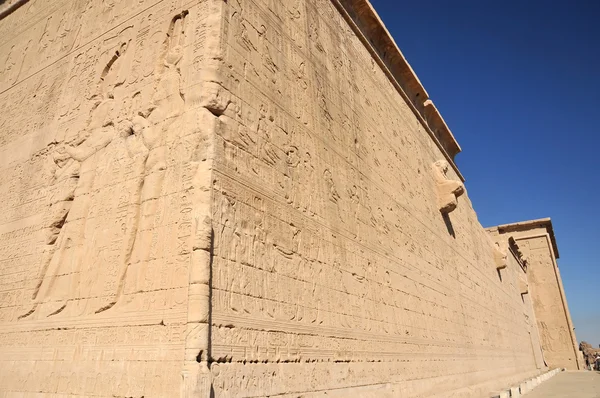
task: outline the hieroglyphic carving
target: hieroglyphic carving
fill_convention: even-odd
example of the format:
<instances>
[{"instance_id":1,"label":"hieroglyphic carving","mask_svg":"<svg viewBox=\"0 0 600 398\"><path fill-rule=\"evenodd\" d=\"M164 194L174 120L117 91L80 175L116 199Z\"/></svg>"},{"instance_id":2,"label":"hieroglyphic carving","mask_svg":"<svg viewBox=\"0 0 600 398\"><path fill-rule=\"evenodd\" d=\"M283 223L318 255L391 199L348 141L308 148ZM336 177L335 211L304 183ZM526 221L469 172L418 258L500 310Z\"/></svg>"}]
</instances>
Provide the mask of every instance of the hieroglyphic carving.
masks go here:
<instances>
[{"instance_id":1,"label":"hieroglyphic carving","mask_svg":"<svg viewBox=\"0 0 600 398\"><path fill-rule=\"evenodd\" d=\"M130 39L120 41L113 53L109 55L97 85L97 93L92 98L95 102L92 108L87 126L74 146L66 146L63 151L70 157L69 161L79 164L77 188L71 194L72 207L62 211L52 225L60 224L61 230L56 239L57 247L47 250L53 254L44 266L34 297L33 309L21 317L29 316L35 311L41 302L54 301L54 305L47 304L46 315L51 316L62 312L69 301L80 302L82 284L89 294L98 290L94 285L101 284L108 288L108 292L93 309L87 308L85 312L99 313L113 307L123 294L125 282L131 264L139 264L137 273L130 277L131 292L137 291L136 282L143 279L140 274L141 267L149 260L155 219L166 168L166 140L171 126L183 112L184 102L180 86L180 74L178 66L183 50L185 12L172 20L163 45L162 64L159 63L156 87L150 104L136 110L130 119L124 118L115 98L116 90L125 83L126 74L118 71L130 44ZM82 240L85 235L87 220L100 215L99 210L93 206L94 192L102 182L96 181L96 168L102 167L105 173L110 174L110 170L101 166L112 166L106 159L114 152L113 145L123 145L130 160L128 166L134 174L129 177L131 191L123 198L126 212L120 253L115 255L99 250L98 258L112 265L105 272L98 271L99 264L95 262L87 276L82 270L83 252L90 249L90 243L85 244ZM54 288L58 279L66 279L67 289ZM52 292L62 291L63 298L52 297ZM64 271L64 267L70 262L71 269ZM109 151L105 149L114 142ZM134 205L126 205L129 200Z\"/></svg>"},{"instance_id":2,"label":"hieroglyphic carving","mask_svg":"<svg viewBox=\"0 0 600 398\"><path fill-rule=\"evenodd\" d=\"M149 232L154 228L158 203L162 190L167 166L166 141L172 125L184 111L184 101L181 92L181 76L178 65L182 58L186 11L171 21L165 40L163 54L163 64L159 66L158 82L150 105L138 111L131 121L126 139L130 155L134 158L140 156L137 170L141 179L133 196L138 203L134 203L133 218L126 228L124 245L116 289L104 305L97 309L96 314L114 306L123 294L125 282L131 264L145 264L149 259L152 236ZM138 267L138 274L131 277L132 291L137 291L136 283L141 280L142 267Z\"/></svg>"},{"instance_id":3,"label":"hieroglyphic carving","mask_svg":"<svg viewBox=\"0 0 600 398\"><path fill-rule=\"evenodd\" d=\"M20 281L28 289L0 291L0 321L33 312L13 324L21 333L0 331L0 355L6 360L0 369L0 389L63 395L176 396L317 394L332 389L347 395L361 394L364 385L395 384L397 393L408 384L415 395L429 395L428 378L444 379L449 389L460 390L498 375L530 370L529 352L524 349L522 306L516 297L506 298L506 285L484 273L480 264L494 264L493 253L469 204L457 212L455 241L440 235L432 213L436 199L430 174L422 171L442 155L330 0L189 1L189 7L206 7L179 14L181 1L87 1L83 21L108 26L83 28L79 37L72 28L66 44L74 40L73 49L51 40L51 31L42 40L50 57L52 48L68 51L62 62L65 84L53 78L51 69L18 84L12 94L23 90L15 109L32 103L28 95L37 89L61 93L56 106L46 112L58 131L43 132L52 165L48 186L31 187L27 183L4 183L2 179L24 181L38 170L3 162L16 170L13 177L0 177L2 189L19 203L37 196L29 209L46 200L43 250L18 239L0 247L7 270L21 244L23 252L34 258L44 251L49 260L39 279ZM6 239L33 232L15 226L6 229ZM26 209L0 215L17 222ZM12 274L0 275L2 283L9 286L16 279ZM0 139L11 143L17 135L0 135ZM20 269L33 268L20 259ZM443 184L450 183L442 166ZM57 26L56 13L48 26ZM207 71L207 64L223 67Z\"/></svg>"},{"instance_id":4,"label":"hieroglyphic carving","mask_svg":"<svg viewBox=\"0 0 600 398\"><path fill-rule=\"evenodd\" d=\"M8 52L5 59L1 72L2 78L3 76L2 86L6 87L11 85L18 79L24 59L18 54L23 50L14 45L13 45ZM25 47L25 52L29 44L29 43Z\"/></svg>"},{"instance_id":5,"label":"hieroglyphic carving","mask_svg":"<svg viewBox=\"0 0 600 398\"><path fill-rule=\"evenodd\" d=\"M218 12L207 13L207 0L189 4L195 19L188 33L189 18L174 1L145 3L141 14L125 19L144 2L86 2L81 18L88 22L80 36L68 35L69 48L61 43L61 18L75 28L79 21L67 14L68 2L58 0L60 12L44 12L23 39L17 38L10 65L0 79L10 76L12 85L0 99L2 133L0 137L0 196L6 206L0 217L0 232L5 240L0 246L0 320L4 331L21 330L18 344L26 350L9 347L16 338L1 338L0 390L37 391L70 395L173 396L181 387L183 396L210 395L209 346L210 262L212 243L210 212L212 152L210 138L227 103L220 109L205 87L204 63L217 63L218 39L211 43L215 51L204 55L204 42L198 42L198 31L213 41L212 35L204 32L208 20L218 28L221 23ZM39 38L42 50L34 69L11 76L19 65L18 51L32 38ZM125 323L147 326L147 331L135 339L121 339L128 331ZM154 339L175 324L181 332L170 341ZM43 363L33 371L22 359L32 351ZM0 51L0 73L4 72L5 51ZM100 371L92 369L97 361L107 361ZM97 21L89 16L106 7ZM38 331L36 341L26 341ZM9 361L19 362L9 370ZM35 45L26 53L35 54ZM210 110L203 106L212 101Z\"/></svg>"},{"instance_id":6,"label":"hieroglyphic carving","mask_svg":"<svg viewBox=\"0 0 600 398\"><path fill-rule=\"evenodd\" d=\"M298 369L314 369L320 361L348 362L348 369L358 369L356 361L397 361L391 338L410 335L435 340L442 330L456 332L443 341L460 341L471 349L472 345L514 348L489 337L491 324L503 333L509 323L520 334L523 318L517 297L505 305L497 305L507 286L483 274L479 264L494 264L494 253L468 203L456 216L457 239L450 244L431 226L431 211L436 200L430 173L422 171L441 155L423 132L412 127L404 108L396 107L388 83L363 48L342 35L348 28L336 18L329 1L309 1L271 22L272 13L281 11L280 3L267 1L254 4L228 3L230 35L224 49L228 76L223 85L232 91L232 105L224 115L225 122L218 138L214 192L213 324L212 345L215 394L243 394L247 390L233 386L240 378L238 370L247 371L257 395L314 391L314 385L293 390L285 376L260 374L272 363L299 363ZM303 40L291 24L309 14L304 39L311 44L298 50ZM379 357L371 337L377 335L391 339ZM270 77L283 80L289 99L279 99L279 86L267 82ZM449 169L442 167L440 185L452 185ZM262 35L270 42L267 54L260 54ZM455 207L460 184L449 190ZM517 337L519 348L529 347L530 341ZM466 321L461 327L451 322L457 315ZM455 306L454 294L461 295L460 306ZM304 159L310 172L301 173ZM462 339L466 329L474 331ZM312 211L303 210L309 202ZM419 347L429 347L429 340ZM283 370L289 365L276 365Z\"/></svg>"},{"instance_id":7,"label":"hieroglyphic carving","mask_svg":"<svg viewBox=\"0 0 600 398\"><path fill-rule=\"evenodd\" d=\"M49 58L53 57L57 53L62 53L71 51L75 45L80 28L81 29L80 20L73 18L71 13L64 13L60 14L54 14L47 17L39 40L36 58L38 62L44 62Z\"/></svg>"},{"instance_id":8,"label":"hieroglyphic carving","mask_svg":"<svg viewBox=\"0 0 600 398\"><path fill-rule=\"evenodd\" d=\"M438 199L438 205L440 212L445 214L453 211L456 207L458 203L457 198L462 195L465 191L463 183L455 180L451 180L446 176L449 169L449 164L444 160L434 162L433 167L434 178L437 185Z\"/></svg>"},{"instance_id":9,"label":"hieroglyphic carving","mask_svg":"<svg viewBox=\"0 0 600 398\"><path fill-rule=\"evenodd\" d=\"M46 305L45 316L55 315L63 311L69 301L78 301L81 297L79 290L84 254L82 248L92 200L96 170L103 163L103 157L110 156L105 149L115 137L116 105L113 90L119 80L114 78L115 64L127 49L129 42L123 41L117 47L102 71L97 87L97 93L93 98L94 103L85 127L80 133L74 146L66 145L57 159L58 173L62 168L67 171L59 174L66 175L63 179L55 175L59 194L50 205L53 216L48 226L50 235L47 241L48 247L44 250L45 256L39 279L33 294L33 308L20 317L24 318L32 315L42 303Z\"/></svg>"}]
</instances>

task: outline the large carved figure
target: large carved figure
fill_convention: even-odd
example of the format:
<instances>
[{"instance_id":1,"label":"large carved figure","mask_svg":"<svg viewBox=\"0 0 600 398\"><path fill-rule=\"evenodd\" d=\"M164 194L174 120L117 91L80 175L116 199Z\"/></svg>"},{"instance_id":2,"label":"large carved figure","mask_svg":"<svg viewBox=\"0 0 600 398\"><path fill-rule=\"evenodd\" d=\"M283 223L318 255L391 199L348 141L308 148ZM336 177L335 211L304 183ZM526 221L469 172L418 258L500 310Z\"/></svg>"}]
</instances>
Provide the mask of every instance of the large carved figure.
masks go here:
<instances>
[{"instance_id":1,"label":"large carved figure","mask_svg":"<svg viewBox=\"0 0 600 398\"><path fill-rule=\"evenodd\" d=\"M25 318L39 311L43 317L60 314L70 302L76 304L70 314L77 315L99 313L111 308L122 298L127 280L130 293L136 293L152 248L152 232L155 227L158 203L162 193L167 164L167 141L185 128L177 118L183 114L185 105L181 89L179 63L182 59L185 12L172 19L157 69L156 86L150 103L131 110L128 116L123 116L124 98L114 99L114 89L123 84L121 76L117 71L127 47L127 41L121 44L103 70L98 83L98 91L86 126L73 146L66 145L58 156L56 183L64 185L51 205L53 209L45 260L33 296L33 307L19 318ZM120 177L123 204L113 205L106 196L111 194L111 176ZM112 219L123 224L121 236L103 235L105 227ZM107 214L116 212L114 207L126 209L126 215L122 217ZM116 253L109 247L104 249L102 241L110 241L109 245L122 247ZM106 213L111 220L102 219Z\"/></svg>"},{"instance_id":2,"label":"large carved figure","mask_svg":"<svg viewBox=\"0 0 600 398\"><path fill-rule=\"evenodd\" d=\"M65 145L56 156L57 170L55 174L55 189L57 193L49 205L50 218L47 227L49 233L40 275L32 296L33 302L32 308L19 318L29 317L42 305L41 316L52 316L62 312L70 301L79 305L83 305L81 290L84 284L81 279L86 255L86 231L99 165L111 162L105 159L112 154L105 149L114 139L116 135L115 123L118 111L111 86L107 85L106 81L119 81L115 77L119 58L126 51L128 43L124 41L114 53L102 72L88 121L72 145Z\"/></svg>"},{"instance_id":3,"label":"large carved figure","mask_svg":"<svg viewBox=\"0 0 600 398\"><path fill-rule=\"evenodd\" d=\"M496 269L499 270L505 269L508 265L508 253L505 249L500 242L494 241L492 244L494 256L494 260L496 265Z\"/></svg>"},{"instance_id":4,"label":"large carved figure","mask_svg":"<svg viewBox=\"0 0 600 398\"><path fill-rule=\"evenodd\" d=\"M465 192L463 183L459 181L451 180L446 176L449 169L449 165L444 159L433 163L433 170L438 192L438 205L441 212L445 214L451 212L456 208L458 203L457 198Z\"/></svg>"},{"instance_id":5,"label":"large carved figure","mask_svg":"<svg viewBox=\"0 0 600 398\"><path fill-rule=\"evenodd\" d=\"M95 312L101 312L113 307L124 293L125 283L128 277L131 293L137 292L137 282L143 279L142 271L149 258L152 242L151 232L154 227L158 203L162 191L167 165L167 139L170 134L178 134L180 126L172 126L183 113L185 104L181 91L181 77L179 66L183 52L185 12L172 19L167 35L164 59L160 68L158 82L150 104L133 116L129 127L132 138L128 138L130 156L140 153L145 154L142 158L141 180L135 195L135 207L133 220L128 222L115 291L108 298ZM137 274L129 275L135 263Z\"/></svg>"}]
</instances>

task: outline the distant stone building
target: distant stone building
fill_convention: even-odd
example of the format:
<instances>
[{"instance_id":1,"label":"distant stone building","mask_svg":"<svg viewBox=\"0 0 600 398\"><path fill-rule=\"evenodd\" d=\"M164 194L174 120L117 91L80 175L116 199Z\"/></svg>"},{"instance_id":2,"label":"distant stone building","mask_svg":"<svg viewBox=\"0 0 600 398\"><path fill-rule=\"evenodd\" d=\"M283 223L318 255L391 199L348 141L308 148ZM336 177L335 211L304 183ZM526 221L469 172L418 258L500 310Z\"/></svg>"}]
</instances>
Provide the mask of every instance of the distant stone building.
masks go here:
<instances>
[{"instance_id":1,"label":"distant stone building","mask_svg":"<svg viewBox=\"0 0 600 398\"><path fill-rule=\"evenodd\" d=\"M454 158L461 149L431 99L367 0L171 0L71 1L11 0L0 4L0 396L198 397L283 396L481 396L554 366L578 369L576 341L556 262L558 253L550 219L506 225L485 230L478 221Z\"/></svg>"},{"instance_id":2,"label":"distant stone building","mask_svg":"<svg viewBox=\"0 0 600 398\"><path fill-rule=\"evenodd\" d=\"M594 367L596 371L600 369L596 367L596 363L598 358L600 358L600 348L594 348L588 343L583 340L580 344L579 348L582 353L584 359L584 363L587 368Z\"/></svg>"},{"instance_id":3,"label":"distant stone building","mask_svg":"<svg viewBox=\"0 0 600 398\"><path fill-rule=\"evenodd\" d=\"M503 225L488 229L494 237L509 237L509 247L513 250L520 252L527 264L527 275L528 293L532 303L540 336L542 348L547 365L553 368L557 367L575 370L580 369L582 364L578 351L576 338L557 263L559 254L552 224L550 219L542 219Z\"/></svg>"}]
</instances>

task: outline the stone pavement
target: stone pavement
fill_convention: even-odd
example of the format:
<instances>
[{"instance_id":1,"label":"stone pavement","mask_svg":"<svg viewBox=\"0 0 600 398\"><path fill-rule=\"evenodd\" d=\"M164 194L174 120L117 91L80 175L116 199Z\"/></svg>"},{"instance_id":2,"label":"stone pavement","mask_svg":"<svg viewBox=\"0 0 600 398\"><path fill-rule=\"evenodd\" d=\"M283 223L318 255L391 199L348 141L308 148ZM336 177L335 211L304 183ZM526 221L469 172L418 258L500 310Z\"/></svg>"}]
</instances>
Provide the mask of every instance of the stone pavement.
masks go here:
<instances>
[{"instance_id":1,"label":"stone pavement","mask_svg":"<svg viewBox=\"0 0 600 398\"><path fill-rule=\"evenodd\" d=\"M580 371L569 371L562 372L537 387L529 393L524 396L527 398L600 398L600 372Z\"/></svg>"}]
</instances>

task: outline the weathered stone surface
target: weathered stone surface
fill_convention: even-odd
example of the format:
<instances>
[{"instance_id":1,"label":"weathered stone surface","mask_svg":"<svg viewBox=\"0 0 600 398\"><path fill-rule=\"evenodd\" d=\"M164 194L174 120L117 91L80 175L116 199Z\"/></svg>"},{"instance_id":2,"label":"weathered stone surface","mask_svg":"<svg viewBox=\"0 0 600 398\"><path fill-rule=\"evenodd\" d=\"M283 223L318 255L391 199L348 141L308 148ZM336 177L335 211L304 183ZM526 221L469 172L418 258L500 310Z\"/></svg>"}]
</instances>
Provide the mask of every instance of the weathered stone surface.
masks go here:
<instances>
[{"instance_id":1,"label":"weathered stone surface","mask_svg":"<svg viewBox=\"0 0 600 398\"><path fill-rule=\"evenodd\" d=\"M465 191L463 183L459 181L448 179L449 164L444 160L433 163L433 169L434 177L436 181L438 194L438 206L441 213L449 213L456 209L458 202L458 197L462 195Z\"/></svg>"},{"instance_id":2,"label":"weathered stone surface","mask_svg":"<svg viewBox=\"0 0 600 398\"><path fill-rule=\"evenodd\" d=\"M507 250L503 247L504 245L502 243L498 242L493 242L494 246L494 252L497 270L501 270L505 269L508 265L508 255Z\"/></svg>"},{"instance_id":3,"label":"weathered stone surface","mask_svg":"<svg viewBox=\"0 0 600 398\"><path fill-rule=\"evenodd\" d=\"M103 3L94 1L28 1L0 21L0 126L0 197L3 205L0 215L0 321L0 390L24 393L112 396L183 396L209 395L210 387L208 365L210 254L212 247L212 229L210 220L211 174L214 134L220 122L209 107L218 102L210 87L215 58L219 57L220 2L199 1L184 3L177 1L150 2L141 0Z\"/></svg>"},{"instance_id":4,"label":"weathered stone surface","mask_svg":"<svg viewBox=\"0 0 600 398\"><path fill-rule=\"evenodd\" d=\"M478 221L453 158L461 150L445 122L367 0L195 0L51 1L30 0L9 9L0 22L0 395L182 397L291 395L316 396L482 396L537 374L545 367L540 341L534 306L519 284L528 279L526 262L500 231L493 242ZM546 253L526 252L533 262Z\"/></svg>"},{"instance_id":5,"label":"weathered stone surface","mask_svg":"<svg viewBox=\"0 0 600 398\"><path fill-rule=\"evenodd\" d=\"M503 236L512 239L515 250L527 265L527 279L521 280L521 293L527 292L531 296L541 340L544 357L548 366L575 370L583 368L571 319L557 263L559 255L555 237L550 219L542 219L503 225L489 229L493 236Z\"/></svg>"}]
</instances>

